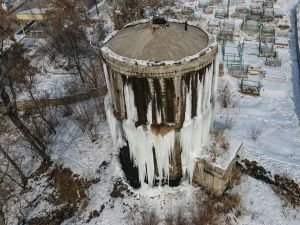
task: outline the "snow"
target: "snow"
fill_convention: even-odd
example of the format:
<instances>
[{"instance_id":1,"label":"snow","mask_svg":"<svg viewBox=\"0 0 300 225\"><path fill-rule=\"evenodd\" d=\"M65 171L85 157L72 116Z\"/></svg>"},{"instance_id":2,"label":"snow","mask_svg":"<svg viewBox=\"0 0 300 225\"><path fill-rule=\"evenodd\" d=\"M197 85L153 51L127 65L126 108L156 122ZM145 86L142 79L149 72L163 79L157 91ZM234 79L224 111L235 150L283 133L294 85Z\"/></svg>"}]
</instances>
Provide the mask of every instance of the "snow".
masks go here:
<instances>
[{"instance_id":1,"label":"snow","mask_svg":"<svg viewBox=\"0 0 300 225\"><path fill-rule=\"evenodd\" d=\"M266 71L266 77L252 76L248 79L261 81L262 87L260 97L249 96L238 93L238 83L237 79L227 76L221 78L219 83L230 82L234 88L236 93L240 98L238 107L229 110L230 115L234 117L235 123L234 127L230 130L231 136L243 141L244 145L239 154L241 157L256 161L274 174L282 174L286 172L295 180L300 181L300 155L298 150L300 147L299 134L300 136L299 120L294 103L297 102L299 89L295 84L298 75L294 41L294 34L290 32L290 49L277 49L279 58L282 59L282 66L278 68L268 67L264 65L264 58L260 58L251 53L255 50L255 45L250 42L245 42L244 49L244 63L259 67ZM251 124L258 123L262 128L262 134L256 141L252 141L249 135ZM216 121L223 120L226 113L225 110L216 109ZM287 9L285 14L290 15Z\"/></svg>"},{"instance_id":2,"label":"snow","mask_svg":"<svg viewBox=\"0 0 300 225\"><path fill-rule=\"evenodd\" d=\"M240 185L234 188L233 193L238 193L241 197L241 207L244 209L245 213L238 219L236 224L246 225L259 224L269 224L284 225L288 224L291 225L295 225L299 224L300 220L300 213L299 209L293 209L288 206L284 206L284 202L273 192L272 188L261 181L258 181L250 177L246 176L243 177Z\"/></svg>"},{"instance_id":3,"label":"snow","mask_svg":"<svg viewBox=\"0 0 300 225\"><path fill-rule=\"evenodd\" d=\"M17 14L34 14L32 15L37 14L45 14L47 11L47 9L43 8L33 8L31 9L17 12L19 13Z\"/></svg>"},{"instance_id":4,"label":"snow","mask_svg":"<svg viewBox=\"0 0 300 225\"><path fill-rule=\"evenodd\" d=\"M132 97L130 84L127 88L127 95L126 106L130 107L131 119L122 124L125 134L114 116L110 101L106 99L107 122L99 123L99 140L91 142L89 137L85 134L68 118L60 118L59 126L48 147L52 160L86 179L100 178L99 182L94 184L87 190L88 198L85 208L80 209L73 218L62 223L66 225L97 224L132 224L132 217L141 218L141 212L150 213L153 209L158 215L162 224L168 214L176 215L179 209L183 209L184 215L188 217L195 208L196 201L204 200L207 196L201 188L192 186L188 181L182 181L178 187L173 188L166 186L151 187L145 184L139 189L135 190L129 187L129 192L124 193L125 198L114 198L110 196L115 180L119 178L125 179L119 162L117 148L124 145L124 137L133 148L132 157L141 167L140 180L147 176L149 181L154 178L154 173L146 174L145 167L153 165L152 148L164 149L159 156L160 166L160 175L169 171L165 160L170 156L174 135L172 131L164 136L153 136L149 127L136 127L132 124L136 117L136 111ZM299 101L299 82L297 60L295 52L294 27L290 33L289 49L277 49L283 65L279 68L272 68L264 66L264 58L260 58L254 55L257 42L251 41L245 41L244 56L245 63L260 67L268 72L266 78L255 76L248 77L262 82L261 96L256 97L243 95L238 92L238 79L228 76L219 79L219 84L230 82L234 92L240 98L238 106L224 110L216 104L215 122L223 123L227 113L235 118L234 126L227 131L233 149L243 140L243 147L238 154L242 159L255 160L267 170L274 174L286 174L297 182L300 183L300 134L299 119L300 111L297 105ZM299 208L293 209L290 205L286 205L273 191L269 185L245 175L236 187L228 193L237 193L241 198L241 205L242 215L235 220L234 224L244 225L261 224L283 225L287 224L296 225L300 224L300 213ZM29 184L30 189L19 198L12 201L4 209L7 224L17 224L17 219L21 216L21 212L30 217L42 215L54 207L45 200L40 200L36 208L22 209L28 203L44 192L53 192L45 187L47 177L37 181L31 180ZM190 113L187 109L185 124L181 132L182 142L186 147L182 154L185 162L194 160L200 151L187 151L195 148L187 146L199 146L201 150L203 141L207 137L201 137L203 122L206 130L209 130L211 120L210 116L212 109L208 107L204 110L197 108L197 118L190 118ZM48 76L38 75L38 85L40 90L49 90L56 86L63 89L59 74L49 73ZM290 1L278 0L275 6L281 9L285 15L289 15L291 7L296 4L295 0ZM249 137L250 127L254 123L262 124L262 133L255 142ZM105 207L100 216L87 223L90 213L94 210L99 210L103 204ZM222 158L216 160L216 166L226 167L227 158L232 157L229 153ZM198 95L202 96L199 101L210 95L207 90L199 88ZM27 155L22 168L29 168L28 164L37 164ZM197 5L199 1L185 1L186 5ZM148 118L151 118L151 104L148 106ZM192 169L185 163L185 169L191 173ZM246 34L240 33L247 40L252 40ZM138 154L137 148L143 148L142 155ZM206 15L210 20L214 21L213 15ZM15 151L25 152L17 146ZM187 108L191 97L187 96ZM100 166L105 160L107 167ZM287 38L280 41L287 42ZM252 1L247 1L248 6ZM162 112L157 111L157 116ZM57 72L56 69L50 72Z\"/></svg>"}]
</instances>

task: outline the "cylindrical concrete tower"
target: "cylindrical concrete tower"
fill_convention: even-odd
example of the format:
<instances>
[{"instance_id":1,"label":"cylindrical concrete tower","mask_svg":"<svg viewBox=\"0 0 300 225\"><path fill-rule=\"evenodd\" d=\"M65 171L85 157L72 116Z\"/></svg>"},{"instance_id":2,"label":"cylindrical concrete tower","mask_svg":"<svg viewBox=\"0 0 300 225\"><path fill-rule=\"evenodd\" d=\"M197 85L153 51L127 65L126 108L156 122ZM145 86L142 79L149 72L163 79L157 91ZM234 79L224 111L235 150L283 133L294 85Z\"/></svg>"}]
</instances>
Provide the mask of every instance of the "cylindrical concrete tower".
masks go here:
<instances>
[{"instance_id":1,"label":"cylindrical concrete tower","mask_svg":"<svg viewBox=\"0 0 300 225\"><path fill-rule=\"evenodd\" d=\"M151 184L167 181L170 185L178 183L183 175L187 175L192 178L195 161L197 157L201 156L201 151L208 141L212 124L218 68L216 61L217 44L211 36L200 28L193 25L176 21L165 21L162 17L152 21L146 20L134 22L107 37L101 50L104 62L104 70L109 93L106 102L107 117L111 130L115 146L120 149L121 162L126 175L131 183L142 183L147 182Z\"/></svg>"}]
</instances>

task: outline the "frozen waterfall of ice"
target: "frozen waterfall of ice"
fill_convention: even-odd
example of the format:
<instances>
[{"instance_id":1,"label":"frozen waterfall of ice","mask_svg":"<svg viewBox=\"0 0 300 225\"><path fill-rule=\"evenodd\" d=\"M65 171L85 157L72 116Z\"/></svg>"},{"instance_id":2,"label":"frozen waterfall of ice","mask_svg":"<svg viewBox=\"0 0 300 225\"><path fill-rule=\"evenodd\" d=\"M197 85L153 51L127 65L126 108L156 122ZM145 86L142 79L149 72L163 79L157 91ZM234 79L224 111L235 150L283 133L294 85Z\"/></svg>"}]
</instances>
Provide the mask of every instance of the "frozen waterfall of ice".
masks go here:
<instances>
[{"instance_id":1,"label":"frozen waterfall of ice","mask_svg":"<svg viewBox=\"0 0 300 225\"><path fill-rule=\"evenodd\" d=\"M107 95L104 102L105 104L106 115L107 119L111 132L114 146L116 147L114 148L121 148L127 145L124 139L123 138L123 133L122 126L121 122L116 119L113 113L113 106L111 102L111 99L109 95Z\"/></svg>"},{"instance_id":2,"label":"frozen waterfall of ice","mask_svg":"<svg viewBox=\"0 0 300 225\"><path fill-rule=\"evenodd\" d=\"M186 100L186 109L185 120L182 128L180 132L180 142L182 150L181 156L182 168L183 174L187 173L191 182L193 176L195 161L197 158L201 157L201 152L204 146L208 143L213 117L213 102L211 101L212 93L215 89L212 85L214 81L213 80L213 75L214 69L212 65L211 67L207 68L204 77L204 81L200 82L198 79L197 91L197 95L198 99L197 104L197 113L195 117L191 118L191 104L192 106L190 89L192 88L190 83L190 87L186 87L187 91Z\"/></svg>"},{"instance_id":3,"label":"frozen waterfall of ice","mask_svg":"<svg viewBox=\"0 0 300 225\"><path fill-rule=\"evenodd\" d=\"M155 179L154 156L157 164L158 174L158 179L160 180L165 177L169 178L169 163L170 155L173 149L175 141L175 131L170 131L164 135L152 133L150 126L152 119L152 102L150 101L148 105L147 114L147 119L149 124L146 126L140 126L136 127L135 123L137 120L137 111L134 102L134 94L132 88L130 84L126 84L124 87L125 103L127 111L127 120L123 122L123 127L126 138L129 146L131 159L133 160L135 165L138 166L139 174L139 179L142 183L146 178L151 185ZM156 117L159 123L161 122L161 112L158 110L156 110ZM153 152L153 148L155 149Z\"/></svg>"},{"instance_id":4,"label":"frozen waterfall of ice","mask_svg":"<svg viewBox=\"0 0 300 225\"><path fill-rule=\"evenodd\" d=\"M152 132L151 125L153 116L152 101L155 101L157 123L161 124L161 113L157 106L157 101L155 96L149 103L147 109L147 118L148 124L143 126L136 127L135 123L138 119L137 114L137 110L134 99L134 93L130 84L124 84L124 95L127 114L127 119L121 123L114 117L113 110L109 97L106 98L106 105L107 117L115 146L119 148L126 145L125 138L129 146L131 159L138 168L139 180L143 186L145 177L149 184L153 184L157 177L160 181L164 178L169 178L170 162L170 156L173 150L175 143L175 130L171 129L167 133L163 134ZM192 84L190 83L182 89L186 94L186 99L185 120L182 128L180 132L180 142L182 150L181 157L183 173L187 173L191 181L192 180L194 167L196 158L200 157L203 147L208 143L213 117L213 109L214 105L213 101L217 78L217 69L215 64L206 69L203 81L198 80L197 91L197 105L196 116L192 117ZM157 167L157 174L155 174L155 159ZM109 80L106 73L105 76L109 85ZM108 73L105 66L104 72ZM216 74L214 75L214 69Z\"/></svg>"}]
</instances>

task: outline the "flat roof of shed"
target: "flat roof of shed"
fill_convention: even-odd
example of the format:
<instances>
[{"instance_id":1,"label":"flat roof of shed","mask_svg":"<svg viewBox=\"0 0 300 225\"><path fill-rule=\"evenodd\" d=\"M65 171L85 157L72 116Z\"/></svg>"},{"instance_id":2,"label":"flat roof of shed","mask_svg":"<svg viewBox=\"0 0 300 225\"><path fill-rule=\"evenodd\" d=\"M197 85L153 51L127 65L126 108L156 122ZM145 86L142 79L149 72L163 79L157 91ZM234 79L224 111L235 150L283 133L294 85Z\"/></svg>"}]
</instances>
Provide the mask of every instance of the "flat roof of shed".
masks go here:
<instances>
[{"instance_id":1,"label":"flat roof of shed","mask_svg":"<svg viewBox=\"0 0 300 225\"><path fill-rule=\"evenodd\" d=\"M110 39L105 45L118 55L134 59L154 61L166 61L179 60L185 57L194 55L208 46L209 38L207 34L200 28L188 24L187 31L185 29L185 24L183 23L169 22L169 26L165 26L159 25L157 29L154 29L151 22L147 22L129 26L117 32L115 36Z\"/></svg>"}]
</instances>

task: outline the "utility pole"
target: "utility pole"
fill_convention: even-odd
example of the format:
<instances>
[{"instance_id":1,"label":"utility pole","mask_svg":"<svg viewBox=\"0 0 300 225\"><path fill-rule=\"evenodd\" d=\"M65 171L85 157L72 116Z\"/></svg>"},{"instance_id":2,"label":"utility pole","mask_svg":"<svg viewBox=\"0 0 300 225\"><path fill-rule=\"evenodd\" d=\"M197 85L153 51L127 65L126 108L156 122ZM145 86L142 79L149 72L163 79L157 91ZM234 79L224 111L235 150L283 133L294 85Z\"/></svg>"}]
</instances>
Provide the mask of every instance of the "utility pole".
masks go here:
<instances>
[{"instance_id":1,"label":"utility pole","mask_svg":"<svg viewBox=\"0 0 300 225\"><path fill-rule=\"evenodd\" d=\"M229 12L230 0L228 0L227 5L227 16L229 19Z\"/></svg>"},{"instance_id":2,"label":"utility pole","mask_svg":"<svg viewBox=\"0 0 300 225\"><path fill-rule=\"evenodd\" d=\"M99 8L98 10L97 0L94 0L96 9L97 16L99 16Z\"/></svg>"}]
</instances>

